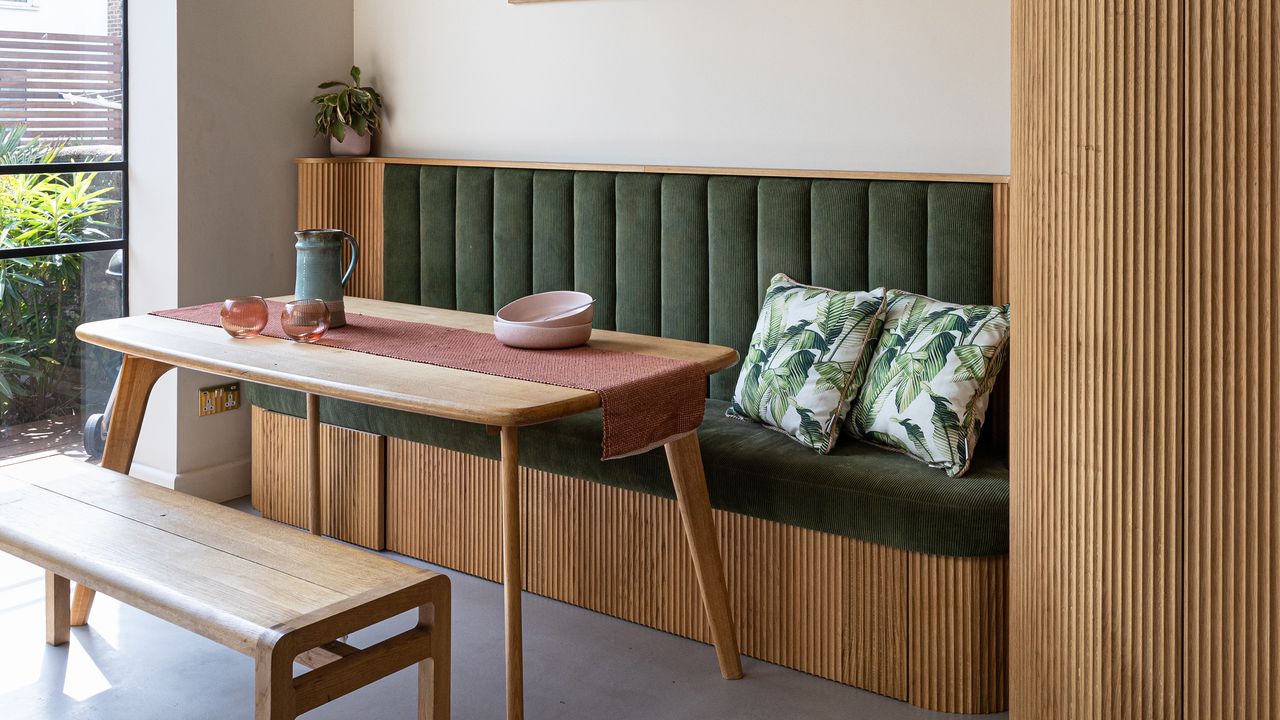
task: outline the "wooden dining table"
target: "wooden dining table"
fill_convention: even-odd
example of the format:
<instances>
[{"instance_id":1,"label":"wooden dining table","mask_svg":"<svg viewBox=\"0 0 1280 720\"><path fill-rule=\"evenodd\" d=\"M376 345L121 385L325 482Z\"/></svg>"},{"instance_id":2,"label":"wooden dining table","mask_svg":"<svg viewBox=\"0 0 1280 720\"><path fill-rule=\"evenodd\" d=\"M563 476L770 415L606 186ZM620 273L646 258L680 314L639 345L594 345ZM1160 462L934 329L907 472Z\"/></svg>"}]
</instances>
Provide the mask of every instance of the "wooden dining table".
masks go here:
<instances>
[{"instance_id":1,"label":"wooden dining table","mask_svg":"<svg viewBox=\"0 0 1280 720\"><path fill-rule=\"evenodd\" d=\"M180 367L302 392L306 394L309 526L312 533L320 534L320 438L319 397L323 396L482 425L500 434L501 515L506 653L507 718L523 718L523 666L521 600L521 534L518 429L599 408L602 400L595 392L413 362L327 346L266 337L235 340L219 327L150 315L141 315L82 324L76 331L82 341L123 353L102 465L126 475L130 469L151 389L164 372ZM722 676L728 680L742 677L740 655L696 432L669 440L664 449ZM596 329L589 345L604 350L657 356L699 363L709 375L736 364L737 351L723 346ZM359 298L346 298L347 312L491 333L493 316ZM72 624L85 624L92 604L93 590L77 586L72 609Z\"/></svg>"}]
</instances>

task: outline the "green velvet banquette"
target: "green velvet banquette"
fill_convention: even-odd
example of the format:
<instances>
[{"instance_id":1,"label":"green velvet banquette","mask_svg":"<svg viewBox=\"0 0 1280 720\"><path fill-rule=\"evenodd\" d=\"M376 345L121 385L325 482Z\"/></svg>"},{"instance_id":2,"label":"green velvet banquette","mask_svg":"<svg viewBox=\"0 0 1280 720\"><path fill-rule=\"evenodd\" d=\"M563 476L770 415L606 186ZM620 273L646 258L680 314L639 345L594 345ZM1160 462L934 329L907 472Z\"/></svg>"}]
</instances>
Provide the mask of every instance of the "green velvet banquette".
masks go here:
<instances>
[{"instance_id":1,"label":"green velvet banquette","mask_svg":"<svg viewBox=\"0 0 1280 720\"><path fill-rule=\"evenodd\" d=\"M380 245L382 299L486 313L528 293L573 288L596 297L596 327L728 345L744 356L768 279L779 271L807 283L840 289L898 288L957 303L993 303L998 297L1002 183L793 176L631 169L564 169L368 159L355 176L351 160L300 161L302 204L302 224L354 217L349 205L366 204L371 236L359 239ZM998 401L969 473L956 479L901 455L844 437L829 456L821 456L777 432L725 416L738 367L713 375L699 436L712 505L768 529L775 527L888 558L885 570L860 561L800 557L809 551L777 547L746 553L734 543L760 544L750 539L721 535L735 604L763 602L753 590L735 587L735 573L778 572L797 594L818 586L813 575L836 572L850 577L842 593L881 592L896 597L868 610L832 594L832 642L804 618L755 618L750 607L737 607L745 652L937 709L976 713L1004 709L1004 602L1008 525L1007 427ZM600 460L601 419L594 413L522 429L520 461L529 468L615 493L674 497L662 450L606 462ZM475 457L497 459L499 441L482 427L333 400L321 400L322 422L387 438L389 454L406 441ZM258 410L297 417L304 415L303 398L292 392L253 385L247 395ZM545 593L669 630L698 636L571 589ZM854 637L861 622L890 626L870 650ZM441 468L421 467L411 479L387 477L385 483L431 483ZM952 653L923 668L912 657L936 644ZM415 522L384 496L388 525ZM971 614L958 629L932 617L948 610ZM622 542L642 557L649 542L630 529ZM866 673L850 667L862 653L887 667ZM441 563L430 547L397 548L389 548ZM597 549L565 546L581 563ZM926 581L936 584L936 597L918 598ZM777 570L777 552L796 565ZM317 182L326 175L368 180ZM484 529L459 530L482 542ZM940 579L950 571L965 576L963 582ZM255 485L273 480L255 472Z\"/></svg>"}]
</instances>

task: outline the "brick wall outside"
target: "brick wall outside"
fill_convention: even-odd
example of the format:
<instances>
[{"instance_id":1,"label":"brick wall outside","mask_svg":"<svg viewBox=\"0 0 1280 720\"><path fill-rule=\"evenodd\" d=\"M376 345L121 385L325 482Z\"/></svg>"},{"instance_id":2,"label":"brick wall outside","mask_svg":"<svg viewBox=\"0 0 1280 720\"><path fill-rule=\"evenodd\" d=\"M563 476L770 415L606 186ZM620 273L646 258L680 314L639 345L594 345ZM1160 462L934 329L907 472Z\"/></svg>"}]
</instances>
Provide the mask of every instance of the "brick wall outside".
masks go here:
<instances>
[{"instance_id":1,"label":"brick wall outside","mask_svg":"<svg viewBox=\"0 0 1280 720\"><path fill-rule=\"evenodd\" d=\"M107 17L108 35L118 37L123 37L123 0L108 0L108 13Z\"/></svg>"}]
</instances>

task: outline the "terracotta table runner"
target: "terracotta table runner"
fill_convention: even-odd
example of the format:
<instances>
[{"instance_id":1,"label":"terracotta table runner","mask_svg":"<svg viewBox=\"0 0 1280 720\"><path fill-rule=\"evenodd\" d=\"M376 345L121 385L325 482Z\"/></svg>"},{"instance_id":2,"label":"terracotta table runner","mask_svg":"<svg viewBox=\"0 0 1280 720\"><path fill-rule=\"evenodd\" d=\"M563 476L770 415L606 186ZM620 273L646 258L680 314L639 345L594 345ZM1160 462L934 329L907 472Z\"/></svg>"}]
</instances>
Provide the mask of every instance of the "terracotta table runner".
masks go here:
<instances>
[{"instance_id":1,"label":"terracotta table runner","mask_svg":"<svg viewBox=\"0 0 1280 720\"><path fill-rule=\"evenodd\" d=\"M506 347L488 333L351 313L347 313L347 325L328 332L315 344L426 364L595 392L600 396L603 412L603 459L612 459L646 451L697 429L702 421L706 391L706 373L698 363L647 355L600 350L587 346L562 350L528 350ZM156 312L152 315L219 327L221 302ZM279 322L282 304L268 300L268 324L262 335L287 340Z\"/></svg>"}]
</instances>

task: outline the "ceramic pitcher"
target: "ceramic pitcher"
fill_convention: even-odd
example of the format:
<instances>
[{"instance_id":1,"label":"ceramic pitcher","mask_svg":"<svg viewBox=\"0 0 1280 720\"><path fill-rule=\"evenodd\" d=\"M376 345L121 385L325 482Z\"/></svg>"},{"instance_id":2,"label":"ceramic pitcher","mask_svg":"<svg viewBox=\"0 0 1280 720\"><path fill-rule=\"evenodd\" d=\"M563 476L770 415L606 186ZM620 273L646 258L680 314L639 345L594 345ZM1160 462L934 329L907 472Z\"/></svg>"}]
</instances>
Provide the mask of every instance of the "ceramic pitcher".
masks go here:
<instances>
[{"instance_id":1,"label":"ceramic pitcher","mask_svg":"<svg viewBox=\"0 0 1280 720\"><path fill-rule=\"evenodd\" d=\"M332 229L308 229L296 232L296 273L295 296L300 299L320 299L325 301L331 313L330 328L341 327L345 322L343 289L350 278L358 260L358 246L355 238L342 230ZM342 267L342 251L344 242L350 244L351 256L350 263L344 271Z\"/></svg>"}]
</instances>

